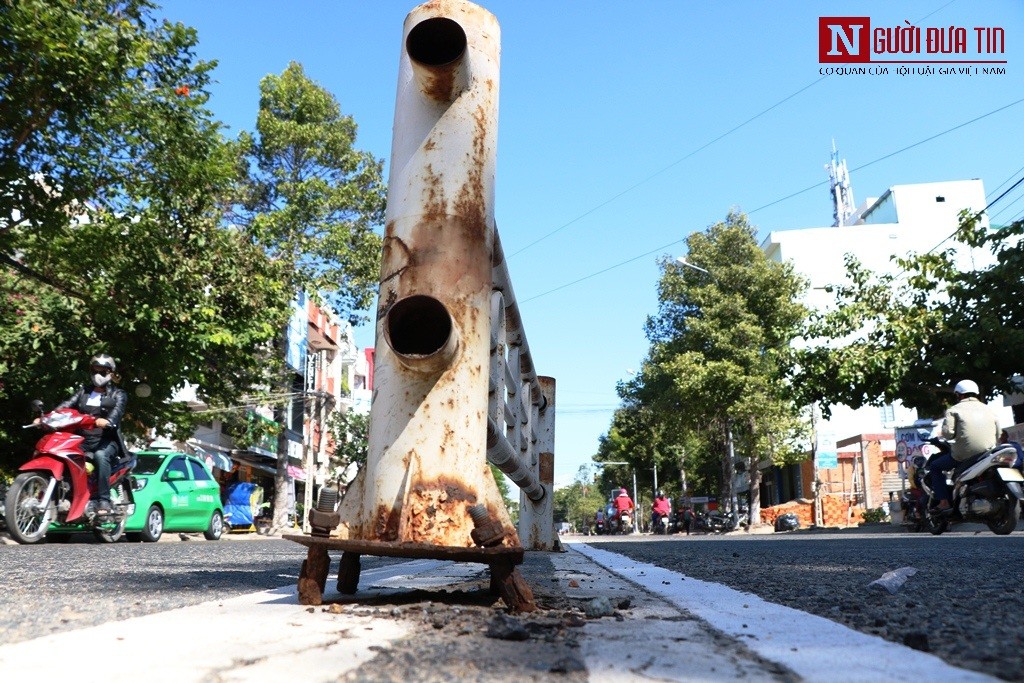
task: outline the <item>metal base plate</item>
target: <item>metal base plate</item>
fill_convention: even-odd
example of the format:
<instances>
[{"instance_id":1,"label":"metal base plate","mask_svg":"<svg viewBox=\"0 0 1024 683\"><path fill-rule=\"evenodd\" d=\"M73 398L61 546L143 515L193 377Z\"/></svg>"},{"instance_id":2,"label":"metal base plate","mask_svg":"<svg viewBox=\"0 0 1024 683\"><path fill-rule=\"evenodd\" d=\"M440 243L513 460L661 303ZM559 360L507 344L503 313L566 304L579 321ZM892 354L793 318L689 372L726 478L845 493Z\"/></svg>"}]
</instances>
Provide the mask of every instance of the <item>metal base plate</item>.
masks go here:
<instances>
[{"instance_id":1,"label":"metal base plate","mask_svg":"<svg viewBox=\"0 0 1024 683\"><path fill-rule=\"evenodd\" d=\"M329 550L338 550L359 555L424 559L432 559L489 564L497 562L507 562L513 565L522 564L525 550L521 547L505 547L501 546L488 548L440 546L428 544L345 539L305 535L285 534L282 538L309 547L319 546Z\"/></svg>"}]
</instances>

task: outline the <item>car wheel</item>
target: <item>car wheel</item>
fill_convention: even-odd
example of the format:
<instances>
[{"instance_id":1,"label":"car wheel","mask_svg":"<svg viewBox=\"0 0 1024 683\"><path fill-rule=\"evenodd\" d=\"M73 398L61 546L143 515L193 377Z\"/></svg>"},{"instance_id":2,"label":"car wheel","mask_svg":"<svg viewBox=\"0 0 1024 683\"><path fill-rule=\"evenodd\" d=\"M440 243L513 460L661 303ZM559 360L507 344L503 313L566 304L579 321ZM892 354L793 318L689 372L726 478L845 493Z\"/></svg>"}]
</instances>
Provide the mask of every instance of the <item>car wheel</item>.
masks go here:
<instances>
[{"instance_id":1,"label":"car wheel","mask_svg":"<svg viewBox=\"0 0 1024 683\"><path fill-rule=\"evenodd\" d=\"M145 542L155 542L159 540L163 533L164 527L164 516L162 510L156 505L152 505L147 512L144 526L141 532L141 540Z\"/></svg>"},{"instance_id":2,"label":"car wheel","mask_svg":"<svg viewBox=\"0 0 1024 683\"><path fill-rule=\"evenodd\" d=\"M222 515L219 510L215 510L212 515L207 529L204 533L204 537L208 540L215 541L220 539L224 530L224 524Z\"/></svg>"}]
</instances>

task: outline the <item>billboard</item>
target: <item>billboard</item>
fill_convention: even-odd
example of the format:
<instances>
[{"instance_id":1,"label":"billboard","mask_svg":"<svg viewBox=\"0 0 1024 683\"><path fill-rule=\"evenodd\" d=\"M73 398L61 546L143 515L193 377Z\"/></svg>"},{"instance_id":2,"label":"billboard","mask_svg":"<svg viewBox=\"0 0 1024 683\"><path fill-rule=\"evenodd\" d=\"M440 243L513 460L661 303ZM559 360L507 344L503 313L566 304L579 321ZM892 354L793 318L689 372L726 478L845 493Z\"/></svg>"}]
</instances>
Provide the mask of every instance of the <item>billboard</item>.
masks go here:
<instances>
[{"instance_id":1,"label":"billboard","mask_svg":"<svg viewBox=\"0 0 1024 683\"><path fill-rule=\"evenodd\" d=\"M895 428L896 454L900 478L905 481L907 477L906 462L917 455L929 456L937 450L931 445L927 443L928 439L938 434L938 430L942 423L941 419L921 419L911 425Z\"/></svg>"}]
</instances>

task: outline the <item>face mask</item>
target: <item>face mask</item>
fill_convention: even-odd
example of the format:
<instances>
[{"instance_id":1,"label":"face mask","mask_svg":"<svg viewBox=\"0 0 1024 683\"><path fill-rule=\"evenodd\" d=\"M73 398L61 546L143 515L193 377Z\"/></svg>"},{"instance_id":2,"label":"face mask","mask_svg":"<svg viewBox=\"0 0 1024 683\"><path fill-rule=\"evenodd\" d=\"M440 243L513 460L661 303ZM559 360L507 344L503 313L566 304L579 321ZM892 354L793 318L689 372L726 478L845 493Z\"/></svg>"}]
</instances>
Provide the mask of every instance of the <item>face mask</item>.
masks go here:
<instances>
[{"instance_id":1,"label":"face mask","mask_svg":"<svg viewBox=\"0 0 1024 683\"><path fill-rule=\"evenodd\" d=\"M92 376L93 378L94 386L101 387L106 386L109 382L111 378L110 374L104 375L97 373Z\"/></svg>"}]
</instances>

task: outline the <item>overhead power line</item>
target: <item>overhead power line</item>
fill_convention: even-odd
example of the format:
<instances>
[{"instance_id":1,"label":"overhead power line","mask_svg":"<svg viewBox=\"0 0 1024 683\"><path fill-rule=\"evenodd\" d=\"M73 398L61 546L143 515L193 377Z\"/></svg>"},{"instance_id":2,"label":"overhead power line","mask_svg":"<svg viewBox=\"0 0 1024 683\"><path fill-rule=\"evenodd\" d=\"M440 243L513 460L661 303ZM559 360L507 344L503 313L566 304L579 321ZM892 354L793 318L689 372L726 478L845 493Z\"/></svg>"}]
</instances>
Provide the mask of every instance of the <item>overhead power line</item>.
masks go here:
<instances>
[{"instance_id":1,"label":"overhead power line","mask_svg":"<svg viewBox=\"0 0 1024 683\"><path fill-rule=\"evenodd\" d=\"M653 179L742 128L829 77L823 76L802 87L723 133L686 154L588 210L557 228L531 242L509 255L508 259L514 257L567 228ZM946 8L958 0L950 0L944 4L915 21L918 25L924 20Z\"/></svg>"},{"instance_id":2,"label":"overhead power line","mask_svg":"<svg viewBox=\"0 0 1024 683\"><path fill-rule=\"evenodd\" d=\"M969 125L1024 102L1024 97L948 129L923 139L852 169L850 173L861 170L943 136ZM746 212L749 215L828 184L829 180L824 180Z\"/></svg>"},{"instance_id":3,"label":"overhead power line","mask_svg":"<svg viewBox=\"0 0 1024 683\"><path fill-rule=\"evenodd\" d=\"M519 303L525 303L576 284L645 257L663 250L669 247L683 242L683 239L679 239L653 250L644 253L585 276L581 278L544 292L522 300Z\"/></svg>"},{"instance_id":4,"label":"overhead power line","mask_svg":"<svg viewBox=\"0 0 1024 683\"><path fill-rule=\"evenodd\" d=\"M1024 102L1024 97L1010 103L923 139L870 161L851 170L851 172L858 171L939 138L949 133L982 120L988 117ZM657 252L684 241L680 239L666 245L612 265L567 283L520 301L520 303L525 303L587 280ZM797 196L826 184L826 180L780 198L746 213L749 215ZM986 211L1024 181L1023 177L987 205ZM939 242L940 245L953 235Z\"/></svg>"}]
</instances>

